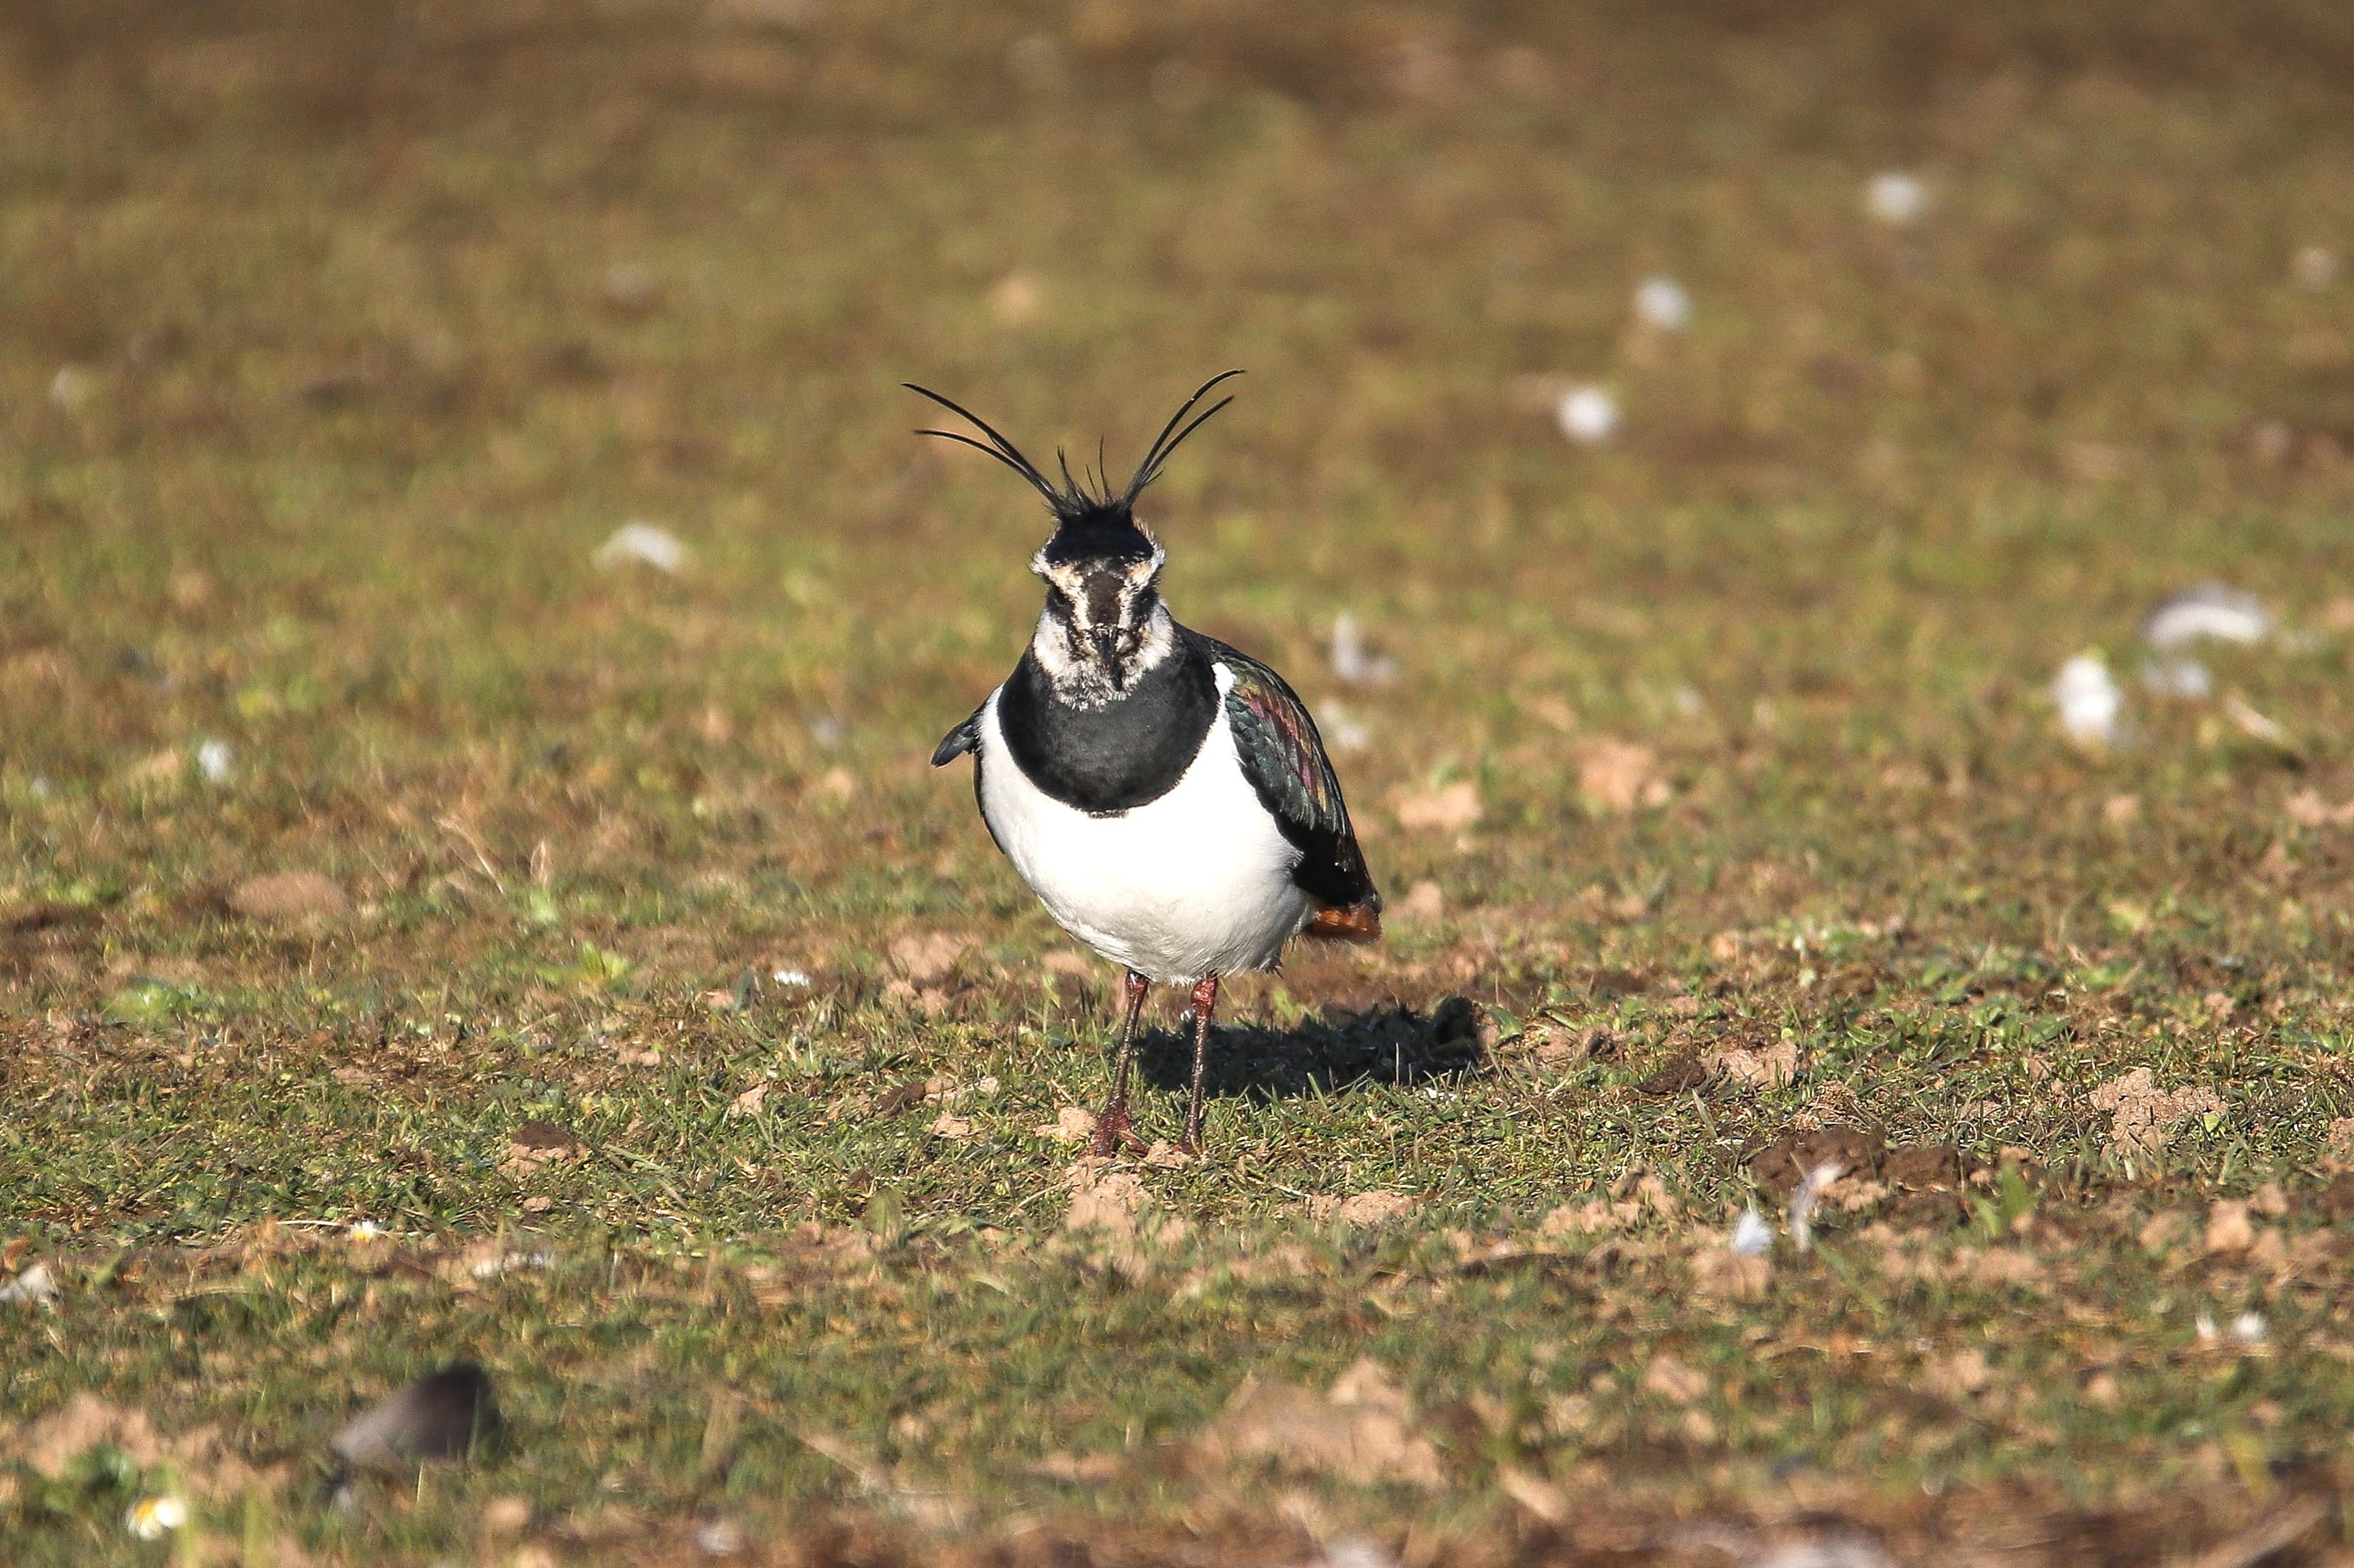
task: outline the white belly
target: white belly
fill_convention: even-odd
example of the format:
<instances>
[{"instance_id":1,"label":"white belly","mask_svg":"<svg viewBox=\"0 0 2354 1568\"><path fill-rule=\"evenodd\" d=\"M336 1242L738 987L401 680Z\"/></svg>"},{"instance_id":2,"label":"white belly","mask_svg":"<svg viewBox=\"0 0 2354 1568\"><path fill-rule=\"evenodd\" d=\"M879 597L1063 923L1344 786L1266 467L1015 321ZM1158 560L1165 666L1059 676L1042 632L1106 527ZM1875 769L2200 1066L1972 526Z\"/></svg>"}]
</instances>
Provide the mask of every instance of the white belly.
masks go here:
<instances>
[{"instance_id":1,"label":"white belly","mask_svg":"<svg viewBox=\"0 0 2354 1568\"><path fill-rule=\"evenodd\" d=\"M979 752L981 810L1000 845L1061 927L1104 956L1162 984L1190 984L1206 975L1269 968L1311 913L1310 902L1289 876L1300 853L1286 841L1241 770L1223 702L1198 756L1172 789L1151 802L1114 816L1095 816L1054 800L1029 780L1006 749L994 693L982 710ZM1221 695L1231 678L1219 671Z\"/></svg>"}]
</instances>

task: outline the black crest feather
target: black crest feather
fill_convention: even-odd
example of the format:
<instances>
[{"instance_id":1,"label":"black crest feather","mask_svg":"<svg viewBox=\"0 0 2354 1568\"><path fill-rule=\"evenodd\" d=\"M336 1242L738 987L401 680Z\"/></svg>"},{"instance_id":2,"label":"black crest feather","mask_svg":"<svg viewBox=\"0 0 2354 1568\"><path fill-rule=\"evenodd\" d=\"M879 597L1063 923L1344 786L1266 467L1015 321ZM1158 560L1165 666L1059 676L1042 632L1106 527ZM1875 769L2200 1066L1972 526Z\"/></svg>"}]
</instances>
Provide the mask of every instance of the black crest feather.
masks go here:
<instances>
[{"instance_id":1,"label":"black crest feather","mask_svg":"<svg viewBox=\"0 0 2354 1568\"><path fill-rule=\"evenodd\" d=\"M1066 454L1058 450L1056 459L1062 482L1059 486L998 430L967 408L936 391L909 382L905 387L955 413L982 433L985 441L957 431L924 428L917 433L960 443L990 455L1023 477L1047 502L1060 530L1092 524L1132 525L1131 508L1141 492L1158 478L1172 451L1204 423L1235 399L1229 395L1195 416L1193 411L1212 390L1244 372L1234 368L1205 381L1179 408L1151 444L1123 493L1113 493L1099 453L1098 467L1086 478L1073 475Z\"/></svg>"},{"instance_id":2,"label":"black crest feather","mask_svg":"<svg viewBox=\"0 0 2354 1568\"><path fill-rule=\"evenodd\" d=\"M1137 470L1122 499L1122 505L1131 504L1143 489L1158 478L1163 465L1175 449L1202 425L1234 400L1232 395L1221 399L1180 429L1180 425L1208 393L1225 382L1244 373L1239 369L1231 369L1209 379L1182 404L1158 436Z\"/></svg>"}]
</instances>

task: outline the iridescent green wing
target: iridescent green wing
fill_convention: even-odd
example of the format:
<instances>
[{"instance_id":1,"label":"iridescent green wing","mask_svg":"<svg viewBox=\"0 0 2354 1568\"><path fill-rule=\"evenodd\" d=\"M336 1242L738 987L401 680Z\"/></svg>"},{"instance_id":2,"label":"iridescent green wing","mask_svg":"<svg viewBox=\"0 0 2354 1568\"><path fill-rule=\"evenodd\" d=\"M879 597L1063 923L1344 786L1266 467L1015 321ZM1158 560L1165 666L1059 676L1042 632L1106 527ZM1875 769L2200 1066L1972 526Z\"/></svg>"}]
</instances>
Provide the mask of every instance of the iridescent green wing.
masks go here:
<instances>
[{"instance_id":1,"label":"iridescent green wing","mask_svg":"<svg viewBox=\"0 0 2354 1568\"><path fill-rule=\"evenodd\" d=\"M1354 834L1341 790L1315 725L1304 704L1275 671L1222 642L1195 633L1206 654L1233 677L1225 706L1243 768L1260 801L1275 818L1285 838L1303 852L1293 879L1320 904L1339 907L1378 899Z\"/></svg>"}]
</instances>

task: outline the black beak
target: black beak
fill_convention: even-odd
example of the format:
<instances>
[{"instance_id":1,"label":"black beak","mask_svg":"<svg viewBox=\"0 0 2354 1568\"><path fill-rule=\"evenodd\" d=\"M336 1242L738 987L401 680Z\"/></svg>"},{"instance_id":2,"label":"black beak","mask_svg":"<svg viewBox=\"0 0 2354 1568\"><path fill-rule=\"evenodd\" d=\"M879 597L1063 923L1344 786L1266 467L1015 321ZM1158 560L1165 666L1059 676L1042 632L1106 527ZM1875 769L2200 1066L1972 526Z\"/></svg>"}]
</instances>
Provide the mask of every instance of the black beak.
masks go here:
<instances>
[{"instance_id":1,"label":"black beak","mask_svg":"<svg viewBox=\"0 0 2354 1568\"><path fill-rule=\"evenodd\" d=\"M1105 665L1116 670L1119 664L1119 635L1117 628L1100 628L1093 631L1092 638L1097 656Z\"/></svg>"}]
</instances>

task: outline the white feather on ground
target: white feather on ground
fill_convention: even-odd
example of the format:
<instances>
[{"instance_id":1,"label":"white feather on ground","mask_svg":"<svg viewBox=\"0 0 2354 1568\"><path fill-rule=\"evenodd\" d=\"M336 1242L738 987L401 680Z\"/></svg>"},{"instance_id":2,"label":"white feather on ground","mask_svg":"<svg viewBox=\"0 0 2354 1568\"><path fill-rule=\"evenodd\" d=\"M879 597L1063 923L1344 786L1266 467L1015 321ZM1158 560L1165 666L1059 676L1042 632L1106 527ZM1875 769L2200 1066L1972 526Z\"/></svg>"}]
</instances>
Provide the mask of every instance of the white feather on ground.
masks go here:
<instances>
[{"instance_id":1,"label":"white feather on ground","mask_svg":"<svg viewBox=\"0 0 2354 1568\"><path fill-rule=\"evenodd\" d=\"M2123 696L2101 657L2086 652L2064 662L2050 688L2062 732L2073 743L2088 746L2109 746L2119 737Z\"/></svg>"},{"instance_id":2,"label":"white feather on ground","mask_svg":"<svg viewBox=\"0 0 2354 1568\"><path fill-rule=\"evenodd\" d=\"M1378 685L1392 683L1399 673L1395 659L1372 652L1364 640L1363 630L1353 613L1345 609L1335 619L1331 640L1331 662L1335 676L1344 683L1359 685Z\"/></svg>"},{"instance_id":3,"label":"white feather on ground","mask_svg":"<svg viewBox=\"0 0 2354 1568\"><path fill-rule=\"evenodd\" d=\"M685 546L666 529L642 521L630 523L616 531L592 556L592 563L600 569L610 570L634 564L648 566L673 577L684 572L689 558Z\"/></svg>"},{"instance_id":4,"label":"white feather on ground","mask_svg":"<svg viewBox=\"0 0 2354 1568\"><path fill-rule=\"evenodd\" d=\"M1649 326L1665 331L1680 331L1689 323L1691 312L1690 295L1675 279L1661 274L1643 279L1634 293L1634 311L1638 318Z\"/></svg>"},{"instance_id":5,"label":"white feather on ground","mask_svg":"<svg viewBox=\"0 0 2354 1568\"><path fill-rule=\"evenodd\" d=\"M1873 176L1865 185L1864 203L1867 212L1877 220L1893 228L1908 227L1925 216L1930 204L1926 185L1914 175L1900 171L1886 171Z\"/></svg>"},{"instance_id":6,"label":"white feather on ground","mask_svg":"<svg viewBox=\"0 0 2354 1568\"><path fill-rule=\"evenodd\" d=\"M1597 445L1608 440L1615 434L1620 420L1617 402L1606 389L1591 385L1573 387L1562 395L1555 408L1556 419L1564 434L1580 445Z\"/></svg>"},{"instance_id":7,"label":"white feather on ground","mask_svg":"<svg viewBox=\"0 0 2354 1568\"><path fill-rule=\"evenodd\" d=\"M1744 1210L1735 1224L1729 1241L1729 1250L1736 1256L1763 1256L1770 1250L1773 1239L1771 1229L1758 1210L1753 1205Z\"/></svg>"},{"instance_id":8,"label":"white feather on ground","mask_svg":"<svg viewBox=\"0 0 2354 1568\"><path fill-rule=\"evenodd\" d=\"M2146 616L2141 630L2146 644L2161 652L2176 650L2204 639L2244 645L2260 642L2270 635L2274 626L2269 611L2254 596L2213 581L2194 586L2165 599Z\"/></svg>"},{"instance_id":9,"label":"white feather on ground","mask_svg":"<svg viewBox=\"0 0 2354 1568\"><path fill-rule=\"evenodd\" d=\"M1812 1222L1824 1192L1847 1171L1842 1162L1832 1160L1821 1163L1808 1171L1792 1193L1788 1208L1787 1227L1795 1247L1801 1255L1810 1251L1813 1244Z\"/></svg>"}]
</instances>

